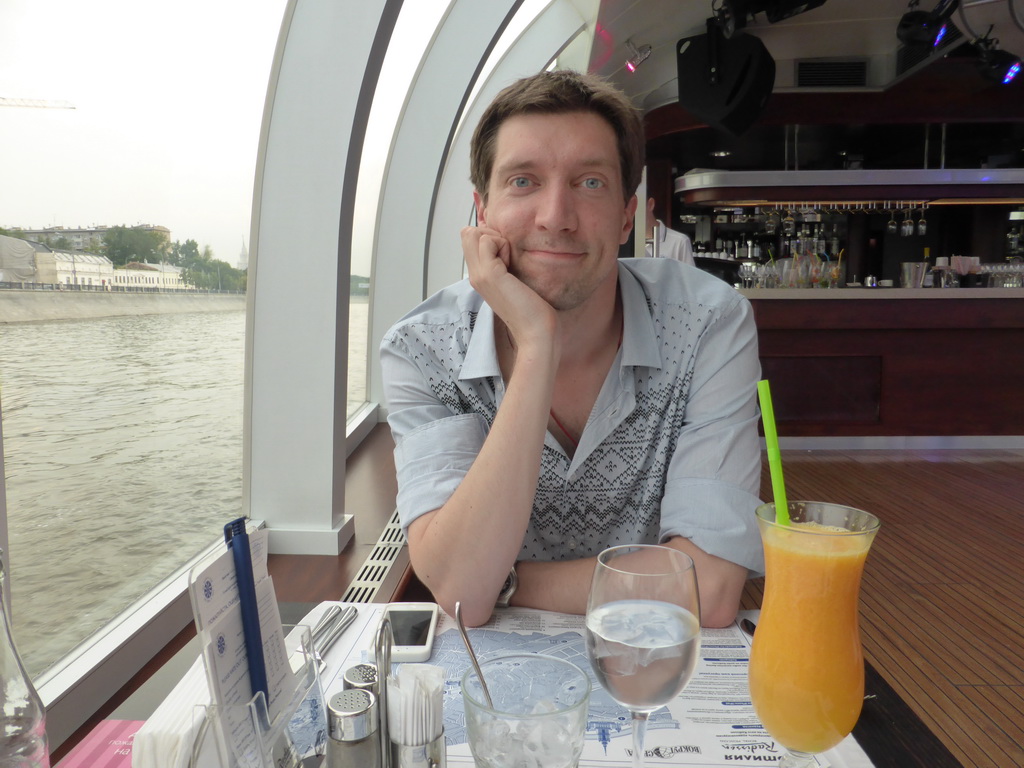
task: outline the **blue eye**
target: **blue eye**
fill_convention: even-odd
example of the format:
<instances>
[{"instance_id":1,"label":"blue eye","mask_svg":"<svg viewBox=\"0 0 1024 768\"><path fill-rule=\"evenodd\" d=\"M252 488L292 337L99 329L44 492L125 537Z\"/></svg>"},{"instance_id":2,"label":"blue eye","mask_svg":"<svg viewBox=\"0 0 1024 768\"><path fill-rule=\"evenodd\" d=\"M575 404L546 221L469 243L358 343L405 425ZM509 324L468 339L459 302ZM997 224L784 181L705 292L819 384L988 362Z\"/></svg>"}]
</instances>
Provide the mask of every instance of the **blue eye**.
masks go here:
<instances>
[{"instance_id":1,"label":"blue eye","mask_svg":"<svg viewBox=\"0 0 1024 768\"><path fill-rule=\"evenodd\" d=\"M512 180L512 186L519 188L524 188L528 187L531 183L529 179L525 177L517 177Z\"/></svg>"},{"instance_id":2,"label":"blue eye","mask_svg":"<svg viewBox=\"0 0 1024 768\"><path fill-rule=\"evenodd\" d=\"M583 181L583 186L587 189L598 189L604 186L603 182L599 179L595 178L588 178Z\"/></svg>"}]
</instances>

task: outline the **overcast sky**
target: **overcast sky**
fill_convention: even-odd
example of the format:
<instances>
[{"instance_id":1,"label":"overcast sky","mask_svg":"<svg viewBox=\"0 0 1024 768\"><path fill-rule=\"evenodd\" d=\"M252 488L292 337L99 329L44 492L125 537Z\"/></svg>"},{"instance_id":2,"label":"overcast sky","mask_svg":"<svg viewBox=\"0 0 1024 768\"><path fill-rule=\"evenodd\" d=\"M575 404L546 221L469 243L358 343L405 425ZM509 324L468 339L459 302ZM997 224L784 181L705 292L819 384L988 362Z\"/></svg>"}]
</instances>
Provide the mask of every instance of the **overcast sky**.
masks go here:
<instances>
[{"instance_id":1,"label":"overcast sky","mask_svg":"<svg viewBox=\"0 0 1024 768\"><path fill-rule=\"evenodd\" d=\"M213 249L215 257L235 266L244 240L248 247L251 201L258 139L270 68L286 0L0 0L0 97L70 102L76 109L0 107L0 227L23 227L155 224L170 228L172 240L192 239Z\"/></svg>"}]
</instances>

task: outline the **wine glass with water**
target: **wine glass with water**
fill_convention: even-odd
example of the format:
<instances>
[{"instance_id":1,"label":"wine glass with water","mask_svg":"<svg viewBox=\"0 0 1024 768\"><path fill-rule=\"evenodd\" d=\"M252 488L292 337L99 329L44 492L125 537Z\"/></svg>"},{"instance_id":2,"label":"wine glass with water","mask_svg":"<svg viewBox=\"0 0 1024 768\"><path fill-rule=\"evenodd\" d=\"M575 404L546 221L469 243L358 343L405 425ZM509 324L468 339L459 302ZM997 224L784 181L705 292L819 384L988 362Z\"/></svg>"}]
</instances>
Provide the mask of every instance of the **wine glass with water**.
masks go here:
<instances>
[{"instance_id":1,"label":"wine glass with water","mask_svg":"<svg viewBox=\"0 0 1024 768\"><path fill-rule=\"evenodd\" d=\"M633 767L642 768L644 761L644 739L649 715L678 696L691 678L699 655L700 639L700 613L697 580L692 559L684 553L669 547L653 545L630 545L608 548L598 556L587 607L586 630L588 656L599 681L612 698L630 711L633 725Z\"/></svg>"}]
</instances>

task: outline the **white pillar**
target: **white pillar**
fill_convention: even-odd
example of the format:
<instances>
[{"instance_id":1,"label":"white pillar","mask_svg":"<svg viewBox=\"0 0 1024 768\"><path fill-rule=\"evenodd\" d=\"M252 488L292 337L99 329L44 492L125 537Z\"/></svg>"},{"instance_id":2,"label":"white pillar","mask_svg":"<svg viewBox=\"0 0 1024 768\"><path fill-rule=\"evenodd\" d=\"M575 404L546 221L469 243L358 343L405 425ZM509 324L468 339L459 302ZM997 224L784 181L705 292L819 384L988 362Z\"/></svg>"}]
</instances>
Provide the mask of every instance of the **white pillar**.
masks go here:
<instances>
[{"instance_id":1,"label":"white pillar","mask_svg":"<svg viewBox=\"0 0 1024 768\"><path fill-rule=\"evenodd\" d=\"M244 506L251 518L264 520L271 532L271 552L306 554L338 554L352 535L352 518L344 511L344 481L349 275L352 204L364 128L376 78L401 1L367 0L357 3L328 0L291 0L287 9L272 73L261 135L253 208L248 296L250 306L247 336L243 482Z\"/></svg>"}]
</instances>

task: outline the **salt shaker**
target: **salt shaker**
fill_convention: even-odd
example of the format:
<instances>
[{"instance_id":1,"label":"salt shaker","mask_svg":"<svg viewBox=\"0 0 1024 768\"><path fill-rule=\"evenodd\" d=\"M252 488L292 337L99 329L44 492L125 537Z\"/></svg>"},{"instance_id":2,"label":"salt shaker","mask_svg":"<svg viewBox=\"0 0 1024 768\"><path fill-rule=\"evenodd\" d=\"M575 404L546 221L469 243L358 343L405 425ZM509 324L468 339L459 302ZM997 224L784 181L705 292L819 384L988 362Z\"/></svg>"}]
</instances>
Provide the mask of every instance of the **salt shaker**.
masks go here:
<instances>
[{"instance_id":1,"label":"salt shaker","mask_svg":"<svg viewBox=\"0 0 1024 768\"><path fill-rule=\"evenodd\" d=\"M381 768L381 752L378 732L379 722L377 700L372 692L361 689L346 689L334 695L328 703L328 735L327 768Z\"/></svg>"}]
</instances>

